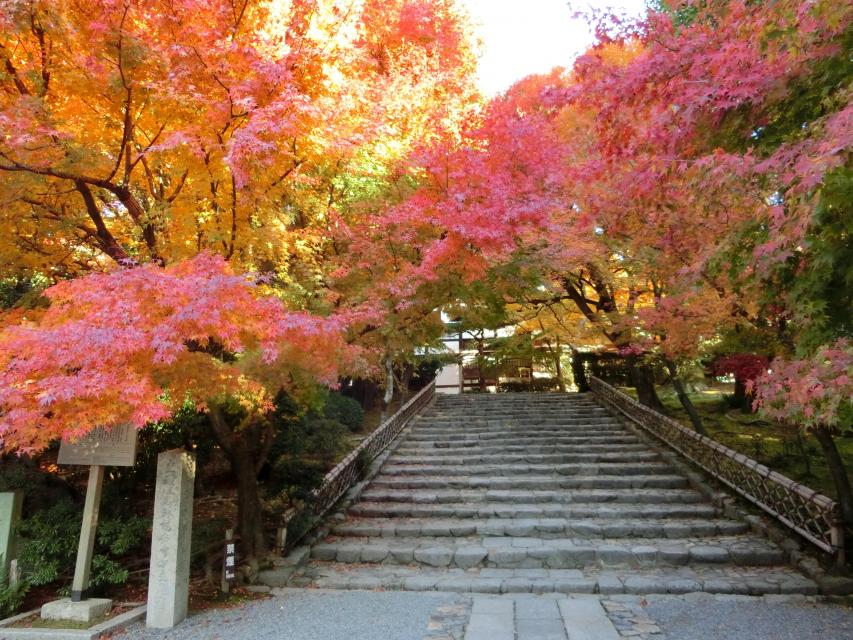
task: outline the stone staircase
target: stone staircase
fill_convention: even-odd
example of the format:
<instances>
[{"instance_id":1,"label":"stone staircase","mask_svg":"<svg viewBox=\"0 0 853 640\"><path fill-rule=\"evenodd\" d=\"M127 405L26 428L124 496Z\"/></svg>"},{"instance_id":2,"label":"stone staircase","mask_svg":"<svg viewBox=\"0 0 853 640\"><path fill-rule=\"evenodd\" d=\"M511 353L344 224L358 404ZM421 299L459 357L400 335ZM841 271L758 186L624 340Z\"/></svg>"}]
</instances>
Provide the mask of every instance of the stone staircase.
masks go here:
<instances>
[{"instance_id":1,"label":"stone staircase","mask_svg":"<svg viewBox=\"0 0 853 640\"><path fill-rule=\"evenodd\" d=\"M439 396L434 406L418 417L344 520L336 522L327 538L312 548L310 562L292 579L292 585L328 588L371 588L492 593L525 592L602 593L684 593L697 591L744 594L817 593L816 584L785 564L785 553L775 544L751 532L746 523L721 517L720 511L659 455L655 447L596 403L590 394L527 394Z\"/></svg>"}]
</instances>

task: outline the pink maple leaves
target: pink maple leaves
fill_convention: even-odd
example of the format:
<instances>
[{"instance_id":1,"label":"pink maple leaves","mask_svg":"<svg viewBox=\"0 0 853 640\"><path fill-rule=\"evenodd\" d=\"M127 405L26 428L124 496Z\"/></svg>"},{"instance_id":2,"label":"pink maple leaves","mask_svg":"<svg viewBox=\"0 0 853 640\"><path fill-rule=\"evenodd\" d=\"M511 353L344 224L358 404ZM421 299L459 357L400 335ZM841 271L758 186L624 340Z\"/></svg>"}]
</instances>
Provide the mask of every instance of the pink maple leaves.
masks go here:
<instances>
[{"instance_id":1,"label":"pink maple leaves","mask_svg":"<svg viewBox=\"0 0 853 640\"><path fill-rule=\"evenodd\" d=\"M340 320L287 311L279 299L265 294L244 276L234 274L223 258L206 253L166 268L146 265L65 281L45 291L51 307L0 331L0 435L4 449L32 450L42 448L57 437L76 437L99 425L130 423L140 428L147 422L164 418L188 397L203 406L205 400L227 393L242 394L263 406L267 389L291 383L294 375L308 374L311 379L334 385L341 365L353 352L343 344L344 326Z\"/></svg>"},{"instance_id":2,"label":"pink maple leaves","mask_svg":"<svg viewBox=\"0 0 853 640\"><path fill-rule=\"evenodd\" d=\"M780 358L773 361L771 369L756 380L753 386L756 406L761 408L766 414L783 422L801 425L808 429L815 428L836 428L842 425L845 416L849 420L853 407L853 343L846 339L841 339L832 344L823 346L811 358L788 360Z\"/></svg>"}]
</instances>

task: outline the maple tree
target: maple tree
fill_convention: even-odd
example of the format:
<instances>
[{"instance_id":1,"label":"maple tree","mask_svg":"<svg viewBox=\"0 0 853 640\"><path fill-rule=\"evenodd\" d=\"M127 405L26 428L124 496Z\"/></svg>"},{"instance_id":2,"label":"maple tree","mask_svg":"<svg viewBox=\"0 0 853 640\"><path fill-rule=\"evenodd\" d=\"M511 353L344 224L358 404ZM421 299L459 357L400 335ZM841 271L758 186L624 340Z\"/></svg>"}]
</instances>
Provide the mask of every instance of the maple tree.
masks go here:
<instances>
[{"instance_id":1,"label":"maple tree","mask_svg":"<svg viewBox=\"0 0 853 640\"><path fill-rule=\"evenodd\" d=\"M679 363L711 354L764 362L761 358L806 356L839 336L850 335L850 254L844 238L849 225L850 153L850 59L853 10L845 4L828 1L777 0L764 3L730 0L710 3L666 2L639 21L612 21L607 14L597 15L599 42L568 71L528 78L491 102L462 137L418 157L419 187L400 204L390 208L382 220L419 230L418 256L406 282L457 270L471 281L488 281L499 266L520 261L539 274L528 297L544 307L569 301L629 362L640 398L659 408L647 361L663 360L688 412L691 407L678 378ZM723 336L740 332L765 336L766 350L713 352Z\"/></svg>"},{"instance_id":2,"label":"maple tree","mask_svg":"<svg viewBox=\"0 0 853 640\"><path fill-rule=\"evenodd\" d=\"M213 431L235 467L252 468L263 451L265 401L300 376L330 385L347 366L333 358L306 359L311 339L359 344L361 371L385 376L387 393L414 347L434 343L443 331L441 308L482 329L513 325L554 343L553 353L598 345L624 356L640 401L661 410L651 366L662 363L697 430L703 427L680 379L684 364L710 359L754 393L758 407L782 421L804 424L818 439L832 467L836 426L848 418L844 405L853 301L852 197L853 191L853 6L833 0L662 1L639 20L616 20L606 12L593 13L599 41L570 68L527 78L482 106L471 84L475 51L466 22L452 0L293 0L283 3L181 0L100 0L92 3L10 2L3 5L0 82L0 181L3 276L47 278L51 307L5 318L3 372L17 387L0 397L8 446L34 449L67 432L65 413L83 412L74 426L158 419L188 393L208 407ZM271 325L251 324L239 335L213 297L190 298L190 286L227 286L263 310ZM175 332L170 354L207 363L200 378L183 378L154 356L156 327ZM75 336L112 363L78 364L50 354ZM121 369L138 401L131 413L104 384ZM226 396L251 406L238 438L228 423ZM140 310L139 327L102 317L115 303ZM172 327L181 305L198 311L204 303L212 319ZM237 272L263 272L263 286L245 289L223 260ZM44 387L42 397L16 377L28 367ZM273 343L290 345L288 359L258 356ZM103 345L103 331L123 332L128 346ZM262 552L257 521L244 534ZM256 472L238 473L249 496ZM840 500L850 498L841 475L834 473ZM172 302L156 293L155 281L176 295ZM11 335L27 347L15 361ZM64 375L80 383L60 393ZM151 311L142 308L145 297L159 300ZM63 411L43 412L44 398ZM85 290L97 283L111 295ZM115 263L125 268L97 276Z\"/></svg>"},{"instance_id":3,"label":"maple tree","mask_svg":"<svg viewBox=\"0 0 853 640\"><path fill-rule=\"evenodd\" d=\"M188 395L208 412L213 437L229 458L238 488L241 536L247 558L265 552L256 477L270 444L269 403L278 390L317 384L334 385L342 372L372 374L378 352L368 338L360 368L341 370L339 359L350 351L345 342L375 336L393 310L360 296L358 285L332 277L338 265L340 232L357 203L386 190L392 167L413 145L436 135L451 135L476 97L472 82L473 52L467 21L451 0L291 0L287 2L212 0L99 0L91 3L5 2L0 13L0 170L2 278L47 281L47 312L16 310L5 316L2 363L9 389L0 400L4 450L37 451L57 437L75 437L96 426L128 421L137 426L168 416ZM255 275L278 299L248 293L231 269ZM415 330L395 336L397 353L421 338Z\"/></svg>"},{"instance_id":4,"label":"maple tree","mask_svg":"<svg viewBox=\"0 0 853 640\"><path fill-rule=\"evenodd\" d=\"M721 2L666 2L638 22L614 21L604 14L599 24L599 44L578 60L564 83L542 98L566 105L576 151L567 171L577 211L575 232L589 234L626 270L648 286L654 297L624 319L633 348L672 359L693 358L716 350L725 369L757 378L754 388L763 407L761 366L808 367L814 354L839 353L828 345L851 334L851 256L845 237L849 227L850 160L851 64L853 8L843 3L790 0L757 3L733 0ZM719 353L719 347L737 332L764 336L763 346L756 351ZM818 436L829 461L839 456L823 430ZM840 500L849 494L835 475ZM786 393L774 398L783 405Z\"/></svg>"},{"instance_id":5,"label":"maple tree","mask_svg":"<svg viewBox=\"0 0 853 640\"><path fill-rule=\"evenodd\" d=\"M358 354L345 340L346 321L338 317L323 318L300 311L290 311L267 288L233 272L222 257L204 253L166 268L151 264L98 273L64 281L44 291L49 306L17 311L18 321L0 331L0 442L5 451L38 452L57 438L75 439L98 425L130 424L137 428L169 417L188 400L209 413L213 436L231 462L238 488L239 530L248 556L265 551L257 477L275 433L266 416L278 391L285 388L296 394L311 384L335 385L341 372L357 370ZM234 402L245 409L245 417L237 423L228 421L223 413Z\"/></svg>"},{"instance_id":6,"label":"maple tree","mask_svg":"<svg viewBox=\"0 0 853 640\"><path fill-rule=\"evenodd\" d=\"M170 262L210 249L253 268L274 268L292 261L311 263L354 179L381 177L387 166L413 143L438 127L450 128L473 94L469 74L474 65L465 24L450 1L370 0L361 3L311 0L282 1L100 0L88 3L7 2L2 13L0 120L0 187L3 200L3 270L38 271L61 277L104 267L105 261Z\"/></svg>"},{"instance_id":7,"label":"maple tree","mask_svg":"<svg viewBox=\"0 0 853 640\"><path fill-rule=\"evenodd\" d=\"M823 451L838 494L842 521L847 524L853 523L853 492L847 467L832 439L842 427L849 425L853 419L853 346L849 339L843 338L832 344L819 348L808 358L789 360L778 358L773 361L772 368L750 383L755 392L755 403L768 415L795 428L800 428L815 436Z\"/></svg>"}]
</instances>

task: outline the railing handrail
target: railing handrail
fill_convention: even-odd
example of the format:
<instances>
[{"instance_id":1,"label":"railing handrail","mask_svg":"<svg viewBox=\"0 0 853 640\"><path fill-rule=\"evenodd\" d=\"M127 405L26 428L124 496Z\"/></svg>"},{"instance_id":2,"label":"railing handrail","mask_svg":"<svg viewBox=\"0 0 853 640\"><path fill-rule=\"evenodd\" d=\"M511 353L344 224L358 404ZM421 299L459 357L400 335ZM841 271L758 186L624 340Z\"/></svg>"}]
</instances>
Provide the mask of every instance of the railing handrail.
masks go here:
<instances>
[{"instance_id":1,"label":"railing handrail","mask_svg":"<svg viewBox=\"0 0 853 640\"><path fill-rule=\"evenodd\" d=\"M313 493L316 500L315 507L315 514L321 516L339 500L358 480L358 474L352 472L357 460L362 453L367 452L373 459L385 450L414 416L433 399L435 392L435 380L433 380L408 401L394 414L388 418L332 469L324 477L320 485ZM337 482L341 477L347 477L343 482Z\"/></svg>"},{"instance_id":2,"label":"railing handrail","mask_svg":"<svg viewBox=\"0 0 853 640\"><path fill-rule=\"evenodd\" d=\"M834 500L775 471L749 457L726 446L707 436L702 435L642 404L598 378L590 376L590 387L595 395L646 430L745 498L823 550L843 557L843 532L841 528L839 506ZM797 498L810 517L810 521L793 505L788 505L795 513L785 511L736 482L734 478L726 477L722 463L726 459L745 471L783 489ZM664 426L668 430L674 432L682 442L674 442L638 417L639 413ZM713 452L716 456L715 464L709 464L701 454L707 451ZM825 524L826 528L816 522L819 518Z\"/></svg>"}]
</instances>

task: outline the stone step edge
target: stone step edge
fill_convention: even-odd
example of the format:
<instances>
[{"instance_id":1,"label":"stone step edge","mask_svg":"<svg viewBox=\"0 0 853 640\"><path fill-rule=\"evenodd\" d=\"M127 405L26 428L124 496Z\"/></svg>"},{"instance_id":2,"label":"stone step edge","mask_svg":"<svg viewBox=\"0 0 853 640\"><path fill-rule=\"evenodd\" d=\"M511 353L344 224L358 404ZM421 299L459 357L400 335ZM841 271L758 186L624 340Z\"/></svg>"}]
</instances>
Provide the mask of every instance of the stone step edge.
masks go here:
<instances>
[{"instance_id":1,"label":"stone step edge","mask_svg":"<svg viewBox=\"0 0 853 640\"><path fill-rule=\"evenodd\" d=\"M616 544L617 539L585 540L585 544L564 548L546 544L531 548L512 545L487 547L475 542L457 544L437 542L419 545L387 544L391 540L403 540L407 539L373 538L374 542L365 542L363 538L341 538L336 541L315 545L310 552L313 560L342 563L367 563L386 566L419 565L438 568L453 567L465 569L479 567L573 569L618 567L640 569L710 566L766 567L779 565L785 562L784 551L774 547L744 548L699 544L689 548L675 539L654 543L654 539L632 540L632 546ZM539 540L545 544L555 540ZM424 537L412 539L423 541Z\"/></svg>"},{"instance_id":2,"label":"stone step edge","mask_svg":"<svg viewBox=\"0 0 853 640\"><path fill-rule=\"evenodd\" d=\"M366 500L350 508L349 516L358 519L384 518L389 519L465 519L552 519L608 521L615 519L642 520L654 522L678 519L724 519L728 521L741 522L737 519L725 518L719 508L707 503L641 503L645 506L632 509L602 507L601 504L626 506L631 503L584 503L590 506L578 506L583 503L557 503L557 508L551 510L542 508L542 503L519 503L514 505L506 503L472 503L489 505L479 507L467 502L418 504L409 502L373 501ZM392 512L419 512L425 515L388 515L384 516L364 515L369 511ZM442 512L462 512L466 510L477 513L462 516L441 515ZM596 515L577 515L577 512L597 512ZM671 515L676 512L692 513L688 516ZM498 511L506 514L512 511L512 515L498 515ZM687 505L700 507L691 510ZM574 515L560 515L564 512Z\"/></svg>"},{"instance_id":3,"label":"stone step edge","mask_svg":"<svg viewBox=\"0 0 853 640\"><path fill-rule=\"evenodd\" d=\"M750 532L749 523L723 518L685 518L651 519L647 517L612 519L590 518L548 517L432 518L385 517L371 517L357 516L333 526L331 534L341 536L372 537L413 537L420 535L431 537L465 537L474 535L483 536L528 537L544 534L562 534L566 537L582 537L597 529L603 531L628 531L611 537L637 538L635 531L644 529L662 531L663 535L648 537L670 538L669 533L714 529L716 533L675 536L688 538L709 536L735 535ZM418 527L423 533L412 533ZM369 531L372 533L356 533L360 531ZM729 533L719 533L727 529Z\"/></svg>"},{"instance_id":4,"label":"stone step edge","mask_svg":"<svg viewBox=\"0 0 853 640\"><path fill-rule=\"evenodd\" d=\"M500 577L482 577L475 575L445 575L438 573L419 572L417 576L381 576L359 575L343 571L335 578L315 578L299 575L291 582L295 586L311 586L330 589L372 589L418 591L444 591L462 593L533 593L598 594L602 595L631 594L635 595L705 593L740 595L764 595L777 594L810 596L825 593L816 582L804 577L784 575L778 582L760 578L761 572L754 572L756 576L743 580L735 578L692 576L655 576L617 572L579 571L579 577L554 578ZM775 577L771 570L766 570L766 577Z\"/></svg>"}]
</instances>

